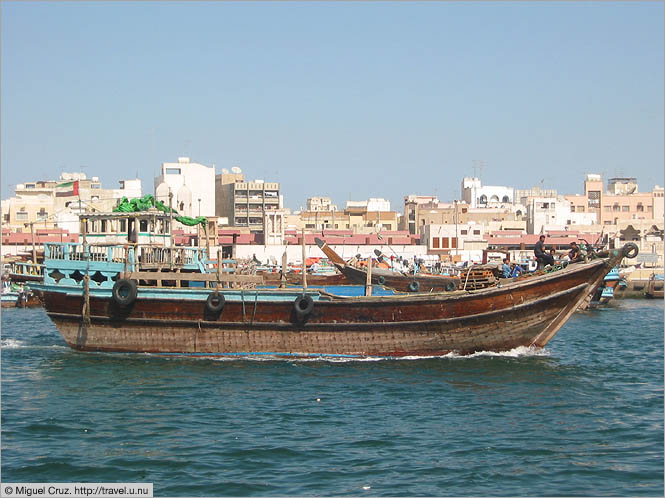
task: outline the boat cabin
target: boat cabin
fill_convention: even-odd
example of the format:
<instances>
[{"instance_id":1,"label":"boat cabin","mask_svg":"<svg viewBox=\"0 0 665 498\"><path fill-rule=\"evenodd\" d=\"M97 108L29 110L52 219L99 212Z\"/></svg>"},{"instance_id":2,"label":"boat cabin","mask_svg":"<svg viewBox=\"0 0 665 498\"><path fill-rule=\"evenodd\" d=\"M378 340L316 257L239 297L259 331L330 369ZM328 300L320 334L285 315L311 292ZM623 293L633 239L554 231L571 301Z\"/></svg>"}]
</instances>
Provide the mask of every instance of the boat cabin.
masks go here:
<instances>
[{"instance_id":1,"label":"boat cabin","mask_svg":"<svg viewBox=\"0 0 665 498\"><path fill-rule=\"evenodd\" d=\"M168 247L172 245L171 231L172 225L172 215L156 210L152 211L135 212L89 213L80 216L80 234L85 233L89 243L93 243L97 240L101 240L105 243L118 244L144 244Z\"/></svg>"}]
</instances>

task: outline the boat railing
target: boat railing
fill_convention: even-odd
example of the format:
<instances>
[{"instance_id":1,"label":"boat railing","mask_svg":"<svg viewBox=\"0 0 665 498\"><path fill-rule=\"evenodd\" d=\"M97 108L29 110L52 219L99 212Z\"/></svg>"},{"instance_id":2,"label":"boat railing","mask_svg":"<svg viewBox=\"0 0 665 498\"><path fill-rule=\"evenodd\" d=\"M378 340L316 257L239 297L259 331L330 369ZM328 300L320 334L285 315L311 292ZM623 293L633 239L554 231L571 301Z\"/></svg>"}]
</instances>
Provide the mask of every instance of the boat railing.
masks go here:
<instances>
[{"instance_id":1,"label":"boat railing","mask_svg":"<svg viewBox=\"0 0 665 498\"><path fill-rule=\"evenodd\" d=\"M170 266L179 267L183 267L201 268L205 257L205 250L200 248L184 247L166 247L144 246L139 246L139 258L140 266L149 267L166 267Z\"/></svg>"},{"instance_id":2,"label":"boat railing","mask_svg":"<svg viewBox=\"0 0 665 498\"><path fill-rule=\"evenodd\" d=\"M133 248L120 245L86 245L87 249L85 252L83 245L79 243L44 243L45 261L77 261L108 262L123 263L126 259L132 264L134 260L133 253Z\"/></svg>"},{"instance_id":3,"label":"boat railing","mask_svg":"<svg viewBox=\"0 0 665 498\"><path fill-rule=\"evenodd\" d=\"M38 276L43 274L44 265L30 262L11 262L10 273L16 275L34 276Z\"/></svg>"}]
</instances>

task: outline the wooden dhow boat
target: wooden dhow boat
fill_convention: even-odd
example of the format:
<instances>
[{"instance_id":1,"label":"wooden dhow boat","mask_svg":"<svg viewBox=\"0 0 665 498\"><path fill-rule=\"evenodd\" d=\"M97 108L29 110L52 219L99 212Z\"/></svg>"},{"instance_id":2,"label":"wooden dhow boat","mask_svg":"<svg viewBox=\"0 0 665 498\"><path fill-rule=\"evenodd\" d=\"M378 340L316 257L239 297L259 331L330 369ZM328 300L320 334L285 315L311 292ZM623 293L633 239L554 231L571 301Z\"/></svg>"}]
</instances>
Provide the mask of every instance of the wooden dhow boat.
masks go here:
<instances>
[{"instance_id":1,"label":"wooden dhow boat","mask_svg":"<svg viewBox=\"0 0 665 498\"><path fill-rule=\"evenodd\" d=\"M373 285L387 286L402 292L450 292L458 289L460 285L460 278L456 276L449 276L420 273L415 275L407 275L387 268L372 268L370 278ZM367 269L350 265L321 239L315 237L315 242L322 251L336 267L341 274L352 284L365 284L367 280Z\"/></svg>"},{"instance_id":2,"label":"wooden dhow boat","mask_svg":"<svg viewBox=\"0 0 665 498\"><path fill-rule=\"evenodd\" d=\"M137 281L146 281L146 273L133 271L126 261L114 261L112 256L122 254L110 248L100 252L88 247L69 249L78 256L75 279L72 260L49 257L54 252L46 250L44 283L34 285L33 289L40 292L47 313L69 346L79 351L130 352L202 356L266 355L276 357L369 357L438 356L453 352L462 355L483 351L505 351L521 346L544 347L611 269L625 257L635 257L638 246L629 244L588 262L572 264L562 269L480 290L401 294L386 296L344 297L313 288L261 289L229 289L222 286L233 275L153 272L151 280L180 284L183 280L198 281L201 287L138 286ZM56 281L51 278L63 266L67 266L68 277ZM96 278L90 278L96 265L106 265L103 271L94 271Z\"/></svg>"}]
</instances>

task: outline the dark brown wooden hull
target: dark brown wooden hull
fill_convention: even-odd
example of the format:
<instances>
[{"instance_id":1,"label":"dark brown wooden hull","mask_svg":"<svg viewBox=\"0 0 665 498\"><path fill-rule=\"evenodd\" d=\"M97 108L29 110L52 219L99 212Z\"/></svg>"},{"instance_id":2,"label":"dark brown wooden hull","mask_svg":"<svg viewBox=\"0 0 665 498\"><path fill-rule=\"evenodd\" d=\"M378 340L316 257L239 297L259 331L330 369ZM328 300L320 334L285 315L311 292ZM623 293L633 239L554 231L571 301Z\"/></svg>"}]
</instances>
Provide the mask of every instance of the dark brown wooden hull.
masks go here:
<instances>
[{"instance_id":1,"label":"dark brown wooden hull","mask_svg":"<svg viewBox=\"0 0 665 498\"><path fill-rule=\"evenodd\" d=\"M292 301L261 301L258 297L262 291L244 291L247 298L242 302L227 300L219 317L210 315L203 300L141 298L141 294L131 306L122 309L109 297L90 296L90 323L82 319L83 296L44 290L43 299L48 313L68 344L73 348L86 351L117 351L205 355L268 354L282 355L433 356L450 353L467 354L479 351L505 351L520 346L544 346L613 266L599 260L587 264L571 265L567 269L500 287L480 291L349 298L338 298L316 301L310 314L304 320L298 318Z\"/></svg>"}]
</instances>

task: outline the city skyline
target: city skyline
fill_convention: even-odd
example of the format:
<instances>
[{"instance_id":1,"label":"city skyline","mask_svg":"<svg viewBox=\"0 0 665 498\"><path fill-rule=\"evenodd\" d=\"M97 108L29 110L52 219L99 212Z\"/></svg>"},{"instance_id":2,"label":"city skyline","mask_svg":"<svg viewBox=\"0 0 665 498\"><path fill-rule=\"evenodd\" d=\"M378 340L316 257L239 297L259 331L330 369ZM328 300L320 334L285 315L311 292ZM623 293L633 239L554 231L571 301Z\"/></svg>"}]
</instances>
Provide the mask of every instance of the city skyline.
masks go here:
<instances>
[{"instance_id":1,"label":"city skyline","mask_svg":"<svg viewBox=\"0 0 665 498\"><path fill-rule=\"evenodd\" d=\"M217 169L240 166L247 178L281 182L286 207L296 210L311 196L330 196L340 207L348 200L384 197L399 211L406 194L436 195L443 201L458 197L462 176L479 176L484 184L555 188L561 193L581 193L584 173L636 177L642 191L663 183L663 5L658 3L615 4L429 3L310 4L40 3L2 3L2 198L11 196L16 183L56 178L61 171L83 171L113 189L119 180L140 177L147 192L161 164L183 156Z\"/></svg>"}]
</instances>

